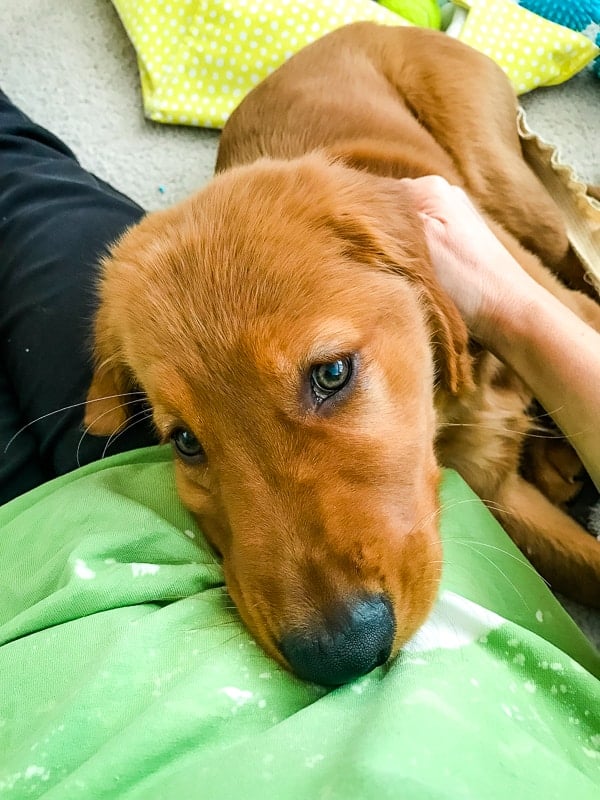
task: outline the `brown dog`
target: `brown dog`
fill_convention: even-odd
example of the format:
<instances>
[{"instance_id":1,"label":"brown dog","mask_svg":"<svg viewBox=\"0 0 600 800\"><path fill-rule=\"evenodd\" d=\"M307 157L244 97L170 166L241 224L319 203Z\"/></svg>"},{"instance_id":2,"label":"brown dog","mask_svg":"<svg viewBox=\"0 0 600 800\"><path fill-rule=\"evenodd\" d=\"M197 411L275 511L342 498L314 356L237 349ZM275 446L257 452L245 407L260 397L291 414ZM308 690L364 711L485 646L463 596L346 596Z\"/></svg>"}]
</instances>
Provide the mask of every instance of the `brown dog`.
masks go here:
<instances>
[{"instance_id":1,"label":"brown dog","mask_svg":"<svg viewBox=\"0 0 600 800\"><path fill-rule=\"evenodd\" d=\"M542 491L518 473L531 395L519 380L487 352L471 351L464 323L433 275L420 221L401 178L437 174L465 188L526 270L583 318L600 328L600 314L594 301L564 287L548 269L580 278L556 207L522 159L515 123L516 99L502 71L492 61L441 33L360 23L341 29L302 51L256 88L233 114L222 135L216 179L201 192L168 211L151 214L121 240L105 264L95 341L97 364L85 420L96 433L111 433L127 422L127 406L112 398L140 386L150 401L159 433L174 443L178 486L182 499L222 557L228 589L248 627L270 654L301 676L326 684L342 683L393 656L424 621L436 596L441 564L437 491L441 464L454 467L493 508L513 538L555 587L588 602L599 601L600 545L553 503L571 492L572 473L542 462L535 475L554 474Z\"/></svg>"}]
</instances>

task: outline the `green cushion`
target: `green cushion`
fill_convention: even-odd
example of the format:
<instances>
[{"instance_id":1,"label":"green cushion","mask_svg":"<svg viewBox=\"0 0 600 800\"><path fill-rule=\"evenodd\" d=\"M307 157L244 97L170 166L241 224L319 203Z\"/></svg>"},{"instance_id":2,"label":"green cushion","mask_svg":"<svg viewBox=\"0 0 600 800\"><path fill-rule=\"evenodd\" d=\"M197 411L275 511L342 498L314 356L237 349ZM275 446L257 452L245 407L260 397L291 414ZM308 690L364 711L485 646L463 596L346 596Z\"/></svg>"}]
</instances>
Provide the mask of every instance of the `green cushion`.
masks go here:
<instances>
[{"instance_id":1,"label":"green cushion","mask_svg":"<svg viewBox=\"0 0 600 800\"><path fill-rule=\"evenodd\" d=\"M490 515L456 474L447 471L442 488L445 571L438 604L429 622L393 664L332 692L303 682L278 668L245 632L224 589L221 570L175 493L169 449L154 448L107 459L47 484L0 509L0 797L7 798L146 800L308 798L403 798L597 798L600 781L600 663L597 654Z\"/></svg>"}]
</instances>

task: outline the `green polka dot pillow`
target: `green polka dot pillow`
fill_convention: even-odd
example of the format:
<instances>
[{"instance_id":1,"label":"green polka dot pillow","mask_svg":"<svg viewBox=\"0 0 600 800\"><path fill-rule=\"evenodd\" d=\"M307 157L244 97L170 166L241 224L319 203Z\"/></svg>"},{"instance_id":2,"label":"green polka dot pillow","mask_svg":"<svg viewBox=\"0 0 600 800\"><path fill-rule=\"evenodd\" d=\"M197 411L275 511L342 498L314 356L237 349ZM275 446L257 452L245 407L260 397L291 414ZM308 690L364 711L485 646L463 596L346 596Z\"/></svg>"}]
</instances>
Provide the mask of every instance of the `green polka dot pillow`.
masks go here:
<instances>
[{"instance_id":1,"label":"green polka dot pillow","mask_svg":"<svg viewBox=\"0 0 600 800\"><path fill-rule=\"evenodd\" d=\"M509 77L517 93L521 94L541 86L556 85L569 79L600 54L600 50L585 36L570 29L551 22L527 10L511 0L455 0L454 4L467 10L456 33L459 39L486 54L498 63ZM452 24L447 33L453 33Z\"/></svg>"},{"instance_id":2,"label":"green polka dot pillow","mask_svg":"<svg viewBox=\"0 0 600 800\"><path fill-rule=\"evenodd\" d=\"M350 22L368 20L391 25L409 24L405 19L372 0L112 0L137 52L145 113L148 118L160 122L221 128L233 110L250 90L296 51L332 30ZM519 93L544 85L560 83L572 76L600 52L585 36L549 22L508 0L458 0L457 18L451 26L458 38L490 56L502 66ZM422 0L414 0L415 12ZM460 27L455 25L462 14Z\"/></svg>"},{"instance_id":3,"label":"green polka dot pillow","mask_svg":"<svg viewBox=\"0 0 600 800\"><path fill-rule=\"evenodd\" d=\"M403 24L402 18L371 0L114 0L114 4L137 52L146 117L156 121L221 128L233 110L250 90L296 51L327 33L348 23L361 20L370 20L384 24Z\"/></svg>"}]
</instances>

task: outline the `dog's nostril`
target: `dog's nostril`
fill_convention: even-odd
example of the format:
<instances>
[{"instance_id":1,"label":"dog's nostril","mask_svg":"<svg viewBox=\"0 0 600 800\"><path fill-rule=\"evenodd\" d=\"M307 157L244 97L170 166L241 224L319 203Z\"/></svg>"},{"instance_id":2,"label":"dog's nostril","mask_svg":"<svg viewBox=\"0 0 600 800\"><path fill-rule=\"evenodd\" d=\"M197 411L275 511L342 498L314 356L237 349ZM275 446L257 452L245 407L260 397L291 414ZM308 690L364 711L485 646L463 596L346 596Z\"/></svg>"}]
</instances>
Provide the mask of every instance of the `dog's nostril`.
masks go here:
<instances>
[{"instance_id":1,"label":"dog's nostril","mask_svg":"<svg viewBox=\"0 0 600 800\"><path fill-rule=\"evenodd\" d=\"M282 653L295 673L301 678L325 685L340 685L369 672L387 661L391 652L395 631L395 621L391 603L384 594L358 597L339 605L328 614L326 622L318 627L287 632L282 638L279 644Z\"/></svg>"}]
</instances>

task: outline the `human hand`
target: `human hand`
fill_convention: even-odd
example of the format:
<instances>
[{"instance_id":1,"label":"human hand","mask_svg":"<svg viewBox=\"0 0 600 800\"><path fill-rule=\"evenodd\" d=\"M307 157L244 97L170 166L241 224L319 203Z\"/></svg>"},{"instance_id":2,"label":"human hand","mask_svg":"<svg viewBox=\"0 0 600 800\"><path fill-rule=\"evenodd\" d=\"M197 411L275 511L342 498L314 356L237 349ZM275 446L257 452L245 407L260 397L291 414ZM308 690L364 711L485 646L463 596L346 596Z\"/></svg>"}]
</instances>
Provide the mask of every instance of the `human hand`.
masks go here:
<instances>
[{"instance_id":1,"label":"human hand","mask_svg":"<svg viewBox=\"0 0 600 800\"><path fill-rule=\"evenodd\" d=\"M504 315L512 313L517 298L525 296L536 285L496 237L464 191L438 176L428 176L423 178L403 180L413 197L417 210L423 222L425 235L434 269L441 284L452 298L466 322L473 336L486 345L493 336L493 326L502 322Z\"/></svg>"}]
</instances>

